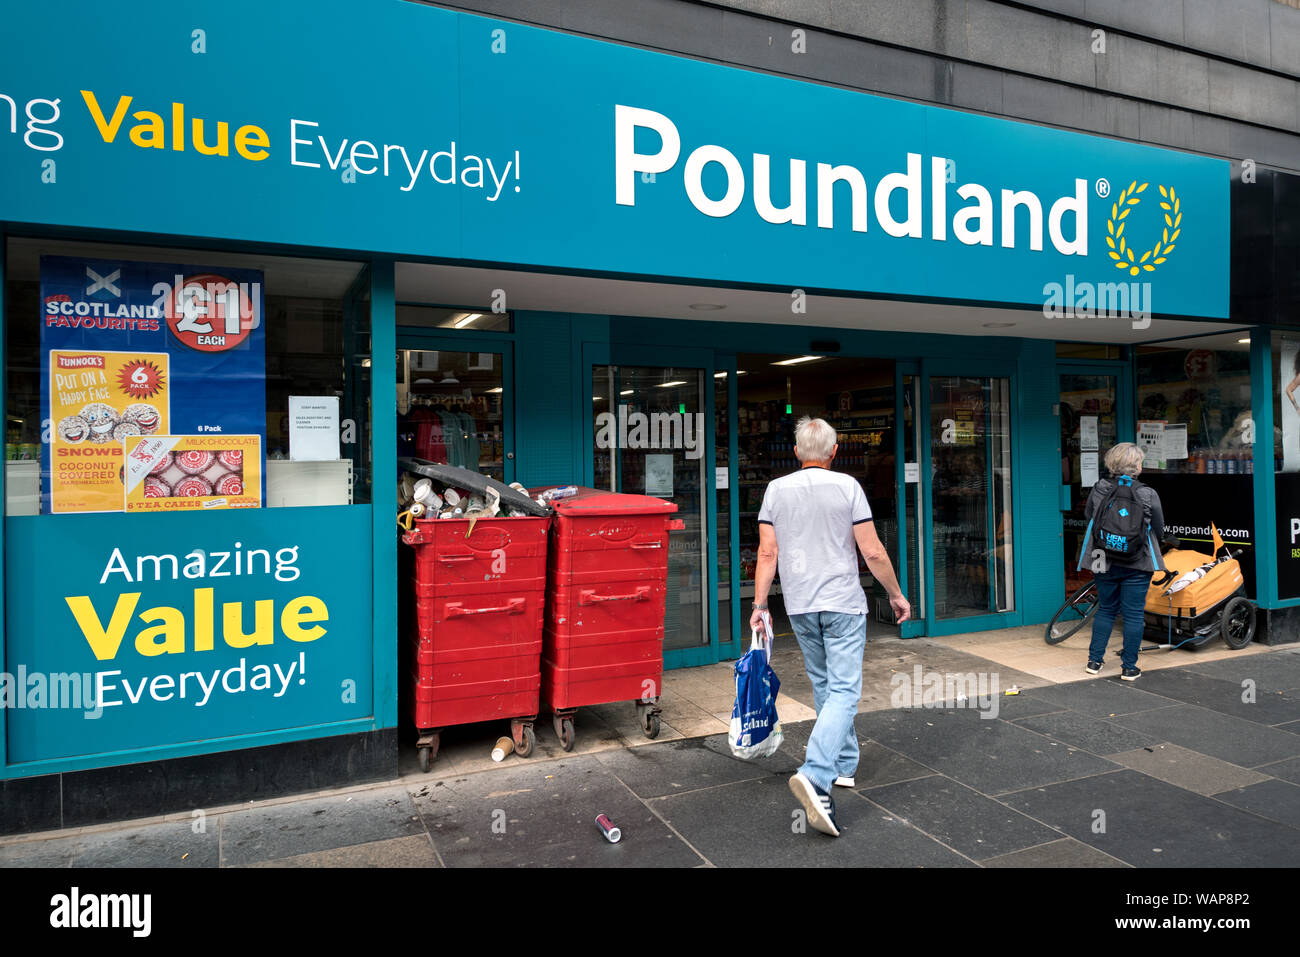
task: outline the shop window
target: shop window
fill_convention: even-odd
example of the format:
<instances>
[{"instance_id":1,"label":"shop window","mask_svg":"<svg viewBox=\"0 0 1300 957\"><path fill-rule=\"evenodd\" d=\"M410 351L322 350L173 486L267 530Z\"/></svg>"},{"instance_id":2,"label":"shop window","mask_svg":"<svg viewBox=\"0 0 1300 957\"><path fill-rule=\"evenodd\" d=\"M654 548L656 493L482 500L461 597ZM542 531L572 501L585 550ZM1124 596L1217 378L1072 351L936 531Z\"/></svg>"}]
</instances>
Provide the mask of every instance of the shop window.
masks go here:
<instances>
[{"instance_id":1,"label":"shop window","mask_svg":"<svg viewBox=\"0 0 1300 957\"><path fill-rule=\"evenodd\" d=\"M1274 389L1272 451L1275 475L1276 550L1278 597L1284 599L1300 598L1300 333L1273 333L1271 338ZM1259 441L1266 441L1269 436L1260 436Z\"/></svg>"},{"instance_id":2,"label":"shop window","mask_svg":"<svg viewBox=\"0 0 1300 957\"><path fill-rule=\"evenodd\" d=\"M1252 411L1249 338L1240 332L1139 347L1136 358L1137 443L1146 450L1141 479L1160 494L1166 529L1190 548L1212 551L1212 524L1231 548L1241 551L1240 561L1248 593L1253 595L1255 574L1253 486L1255 427Z\"/></svg>"},{"instance_id":3,"label":"shop window","mask_svg":"<svg viewBox=\"0 0 1300 957\"><path fill-rule=\"evenodd\" d=\"M417 305L398 305L397 310L397 326L472 333L491 332L513 332L513 314L505 311L495 311L491 308L451 308Z\"/></svg>"},{"instance_id":4,"label":"shop window","mask_svg":"<svg viewBox=\"0 0 1300 957\"><path fill-rule=\"evenodd\" d=\"M369 297L362 264L170 248L13 238L5 248L6 422L6 515L366 504L371 498Z\"/></svg>"}]
</instances>

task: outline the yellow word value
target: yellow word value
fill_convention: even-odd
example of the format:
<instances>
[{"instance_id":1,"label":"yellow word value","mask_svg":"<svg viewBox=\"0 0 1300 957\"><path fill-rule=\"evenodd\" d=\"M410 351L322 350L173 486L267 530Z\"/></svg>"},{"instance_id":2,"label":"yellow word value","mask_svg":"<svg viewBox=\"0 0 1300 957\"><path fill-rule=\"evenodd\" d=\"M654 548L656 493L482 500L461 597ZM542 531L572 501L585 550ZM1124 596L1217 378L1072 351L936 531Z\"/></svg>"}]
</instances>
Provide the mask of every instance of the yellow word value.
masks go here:
<instances>
[{"instance_id":1,"label":"yellow word value","mask_svg":"<svg viewBox=\"0 0 1300 957\"><path fill-rule=\"evenodd\" d=\"M217 623L214 588L195 588L191 619L178 607L160 606L147 609L135 616L148 627L139 630L134 639L136 651L143 656L184 653L188 650L186 634L192 634L192 651L213 651ZM64 597L66 602L96 658L101 661L115 659L131 623L142 593L120 593L105 626L89 596ZM222 602L222 638L229 647L242 649L258 645L272 645L275 639L275 600L266 599L253 601L253 627L251 632L244 632L245 609L242 601ZM280 632L288 639L297 642L315 641L328 630L319 624L303 628L304 623L328 622L328 608L320 598L307 595L288 600L279 613ZM192 632L187 628L192 620Z\"/></svg>"},{"instance_id":2,"label":"yellow word value","mask_svg":"<svg viewBox=\"0 0 1300 957\"><path fill-rule=\"evenodd\" d=\"M138 122L129 129L128 137L136 147L164 149L170 138L170 148L181 153L186 149L187 136L185 106L182 102L172 102L170 114L170 137L167 123L162 114L147 110L138 110L130 115ZM111 144L116 140L134 97L129 95L119 96L111 117L107 119L94 91L80 90L103 141ZM194 150L203 155L228 157L230 153L230 122L216 121L215 141L209 144L205 130L206 120L200 117L192 117L188 134ZM269 156L270 139L265 130L253 123L239 126L234 135L234 148L239 155L250 161L261 161Z\"/></svg>"}]
</instances>

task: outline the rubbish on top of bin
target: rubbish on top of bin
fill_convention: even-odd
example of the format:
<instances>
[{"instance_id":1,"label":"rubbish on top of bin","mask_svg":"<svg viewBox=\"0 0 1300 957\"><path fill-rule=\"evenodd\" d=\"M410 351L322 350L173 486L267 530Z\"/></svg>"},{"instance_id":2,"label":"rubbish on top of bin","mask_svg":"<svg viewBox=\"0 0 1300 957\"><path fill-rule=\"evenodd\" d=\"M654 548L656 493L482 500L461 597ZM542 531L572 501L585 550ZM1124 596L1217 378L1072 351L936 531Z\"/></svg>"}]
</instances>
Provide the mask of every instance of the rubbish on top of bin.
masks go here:
<instances>
[{"instance_id":1,"label":"rubbish on top of bin","mask_svg":"<svg viewBox=\"0 0 1300 957\"><path fill-rule=\"evenodd\" d=\"M461 502L461 492L467 493L464 498L477 495L488 505L488 488L496 493L499 510L516 510L527 516L545 517L553 514L550 507L536 502L526 493L490 477L471 470L409 457L398 458L398 468L431 480L435 487L440 485L455 492L455 500L444 492L443 497L446 503L454 507L459 503L462 509L461 515L465 516L467 502Z\"/></svg>"},{"instance_id":2,"label":"rubbish on top of bin","mask_svg":"<svg viewBox=\"0 0 1300 957\"><path fill-rule=\"evenodd\" d=\"M541 504L546 504L552 501L573 497L578 494L578 486L569 485L549 489L538 496L537 501Z\"/></svg>"}]
</instances>

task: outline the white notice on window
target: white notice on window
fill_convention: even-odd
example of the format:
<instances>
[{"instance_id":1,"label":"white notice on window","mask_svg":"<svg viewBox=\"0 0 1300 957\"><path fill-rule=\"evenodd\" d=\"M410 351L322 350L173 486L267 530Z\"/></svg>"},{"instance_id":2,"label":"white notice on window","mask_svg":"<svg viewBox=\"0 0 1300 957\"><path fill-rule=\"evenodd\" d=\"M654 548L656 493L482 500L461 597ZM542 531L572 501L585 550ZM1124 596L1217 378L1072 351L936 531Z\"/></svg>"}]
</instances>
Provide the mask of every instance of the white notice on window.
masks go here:
<instances>
[{"instance_id":1,"label":"white notice on window","mask_svg":"<svg viewBox=\"0 0 1300 957\"><path fill-rule=\"evenodd\" d=\"M719 466L715 468L715 488L719 490L729 489L729 471L728 467L723 467Z\"/></svg>"},{"instance_id":2,"label":"white notice on window","mask_svg":"<svg viewBox=\"0 0 1300 957\"><path fill-rule=\"evenodd\" d=\"M1082 488L1091 488L1098 482L1099 474L1098 451L1081 453L1080 470Z\"/></svg>"},{"instance_id":3,"label":"white notice on window","mask_svg":"<svg viewBox=\"0 0 1300 957\"><path fill-rule=\"evenodd\" d=\"M1162 421L1138 421L1137 445L1143 449L1144 455L1143 468L1150 469L1164 469L1166 462L1164 456L1164 434L1166 422Z\"/></svg>"},{"instance_id":4,"label":"white notice on window","mask_svg":"<svg viewBox=\"0 0 1300 957\"><path fill-rule=\"evenodd\" d=\"M1086 452L1099 450L1098 416L1080 416L1080 446L1082 451Z\"/></svg>"},{"instance_id":5,"label":"white notice on window","mask_svg":"<svg viewBox=\"0 0 1300 957\"><path fill-rule=\"evenodd\" d=\"M340 459L340 423L339 400L338 396L289 396L289 435L290 459L294 461L335 461Z\"/></svg>"},{"instance_id":6,"label":"white notice on window","mask_svg":"<svg viewBox=\"0 0 1300 957\"><path fill-rule=\"evenodd\" d=\"M645 458L645 495L671 497L673 493L673 454L647 454Z\"/></svg>"},{"instance_id":7,"label":"white notice on window","mask_svg":"<svg viewBox=\"0 0 1300 957\"><path fill-rule=\"evenodd\" d=\"M907 462L905 465L905 483L919 483L919 463L913 462Z\"/></svg>"},{"instance_id":8,"label":"white notice on window","mask_svg":"<svg viewBox=\"0 0 1300 957\"><path fill-rule=\"evenodd\" d=\"M1179 424L1166 424L1164 431L1164 458L1171 460L1188 458L1187 437L1188 424L1183 423Z\"/></svg>"}]
</instances>

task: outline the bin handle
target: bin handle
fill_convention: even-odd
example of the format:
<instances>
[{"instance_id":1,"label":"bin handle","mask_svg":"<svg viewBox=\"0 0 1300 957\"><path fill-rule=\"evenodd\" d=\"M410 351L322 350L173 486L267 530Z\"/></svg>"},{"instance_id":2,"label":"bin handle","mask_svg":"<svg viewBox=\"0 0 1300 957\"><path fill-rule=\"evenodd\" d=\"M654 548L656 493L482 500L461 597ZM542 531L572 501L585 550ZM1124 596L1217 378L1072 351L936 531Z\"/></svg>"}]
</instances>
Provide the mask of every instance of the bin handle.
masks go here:
<instances>
[{"instance_id":1,"label":"bin handle","mask_svg":"<svg viewBox=\"0 0 1300 957\"><path fill-rule=\"evenodd\" d=\"M469 561L473 561L476 556L468 555L447 555L438 557L438 561L443 563L450 564Z\"/></svg>"},{"instance_id":2,"label":"bin handle","mask_svg":"<svg viewBox=\"0 0 1300 957\"><path fill-rule=\"evenodd\" d=\"M652 542L647 542L633 543L630 548L637 549L658 549L662 547L662 543L657 540Z\"/></svg>"},{"instance_id":3,"label":"bin handle","mask_svg":"<svg viewBox=\"0 0 1300 957\"><path fill-rule=\"evenodd\" d=\"M615 595L597 595L594 589L582 589L579 593L579 605L586 605L600 602L625 600L646 601L650 600L651 586L639 586L634 593Z\"/></svg>"},{"instance_id":4,"label":"bin handle","mask_svg":"<svg viewBox=\"0 0 1300 957\"><path fill-rule=\"evenodd\" d=\"M462 603L458 602L450 603L445 606L447 619L470 615L503 612L513 615L523 613L526 605L526 598L520 597L509 600L505 605L480 608L468 608Z\"/></svg>"}]
</instances>

